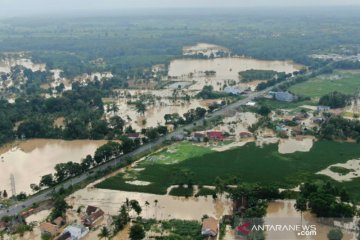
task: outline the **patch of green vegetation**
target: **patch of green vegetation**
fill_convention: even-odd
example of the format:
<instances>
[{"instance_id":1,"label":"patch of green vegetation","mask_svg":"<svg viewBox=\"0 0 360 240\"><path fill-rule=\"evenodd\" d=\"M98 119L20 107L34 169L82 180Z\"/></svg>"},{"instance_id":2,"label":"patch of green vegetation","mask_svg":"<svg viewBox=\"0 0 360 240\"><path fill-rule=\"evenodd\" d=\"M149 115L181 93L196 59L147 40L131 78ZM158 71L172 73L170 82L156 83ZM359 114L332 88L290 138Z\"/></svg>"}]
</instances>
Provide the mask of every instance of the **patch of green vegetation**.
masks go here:
<instances>
[{"instance_id":1,"label":"patch of green vegetation","mask_svg":"<svg viewBox=\"0 0 360 240\"><path fill-rule=\"evenodd\" d=\"M192 157L200 156L213 152L211 149L193 145L192 143L188 142L181 142L181 143L173 145L147 157L145 161L144 161L139 165L143 166L157 164L173 164L181 162Z\"/></svg>"},{"instance_id":2,"label":"patch of green vegetation","mask_svg":"<svg viewBox=\"0 0 360 240\"><path fill-rule=\"evenodd\" d=\"M172 240L177 239L181 240L183 239L202 240L203 238L201 235L201 225L198 221L176 220L171 220L167 221L162 221L162 229L163 229L170 232L169 236L162 238L158 238L163 240L166 239Z\"/></svg>"},{"instance_id":3,"label":"patch of green vegetation","mask_svg":"<svg viewBox=\"0 0 360 240\"><path fill-rule=\"evenodd\" d=\"M198 194L197 192L196 196L212 196L216 194L215 190L209 188L203 187L200 190L199 188Z\"/></svg>"},{"instance_id":4,"label":"patch of green vegetation","mask_svg":"<svg viewBox=\"0 0 360 240\"><path fill-rule=\"evenodd\" d=\"M358 203L360 202L360 177L355 178L350 181L347 181L339 182L328 176L318 174L320 175L315 175L311 177L311 182L313 182L319 184L323 184L327 182L329 182L333 185L337 187L339 189L344 189L349 195L352 200Z\"/></svg>"},{"instance_id":5,"label":"patch of green vegetation","mask_svg":"<svg viewBox=\"0 0 360 240\"><path fill-rule=\"evenodd\" d=\"M169 195L174 196L178 196L191 197L193 194L193 187L188 187L178 186L180 187L176 187L172 188L170 192L169 191Z\"/></svg>"},{"instance_id":6,"label":"patch of green vegetation","mask_svg":"<svg viewBox=\"0 0 360 240\"><path fill-rule=\"evenodd\" d=\"M148 165L138 164L144 168L137 180L153 182L148 186L135 186L126 184L122 178L121 174L108 179L97 185L96 187L120 190L147 192L161 194L166 193L166 188L175 183L177 179L179 171L183 169L187 170L192 173L193 183L200 185L214 185L215 177L220 177L224 179L231 177L236 177L243 182L250 183L256 183L275 186L283 188L291 188L314 177L315 173L331 165L338 163L344 163L350 159L358 158L360 155L360 149L357 144L347 143L341 143L329 141L317 141L309 152L298 152L290 154L279 154L277 144L266 145L262 148L256 147L254 143L248 144L242 147L222 152L213 152L188 159L173 165L156 164Z\"/></svg>"},{"instance_id":7,"label":"patch of green vegetation","mask_svg":"<svg viewBox=\"0 0 360 240\"><path fill-rule=\"evenodd\" d=\"M343 167L337 166L331 166L330 169L332 172L339 173L341 175L346 175L351 172L355 172L354 171L353 169L348 169Z\"/></svg>"},{"instance_id":8,"label":"patch of green vegetation","mask_svg":"<svg viewBox=\"0 0 360 240\"><path fill-rule=\"evenodd\" d=\"M289 90L294 93L300 95L307 96L313 98L318 98L329 93L336 91L347 94L353 94L359 88L360 84L360 74L351 73L344 71L338 71L333 74L329 75L323 75L295 85L290 88Z\"/></svg>"},{"instance_id":9,"label":"patch of green vegetation","mask_svg":"<svg viewBox=\"0 0 360 240\"><path fill-rule=\"evenodd\" d=\"M290 109L295 110L300 108L300 106L307 105L316 105L318 104L312 101L308 101L290 102L283 102L270 99L261 99L257 101L259 105L267 107L273 110L280 109Z\"/></svg>"}]
</instances>

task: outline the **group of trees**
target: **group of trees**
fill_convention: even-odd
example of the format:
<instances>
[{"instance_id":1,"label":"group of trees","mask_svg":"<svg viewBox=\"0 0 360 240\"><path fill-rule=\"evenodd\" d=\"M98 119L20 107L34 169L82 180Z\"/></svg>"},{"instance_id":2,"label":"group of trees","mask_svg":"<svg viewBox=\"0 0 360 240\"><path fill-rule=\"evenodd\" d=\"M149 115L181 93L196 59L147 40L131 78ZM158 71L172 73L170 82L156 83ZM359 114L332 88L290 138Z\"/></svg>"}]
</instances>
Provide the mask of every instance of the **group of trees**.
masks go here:
<instances>
[{"instance_id":1,"label":"group of trees","mask_svg":"<svg viewBox=\"0 0 360 240\"><path fill-rule=\"evenodd\" d=\"M284 81L288 78L292 76L292 74L278 73L276 76L269 80L265 82L263 82L257 85L256 90L259 91L263 90L267 88L275 85Z\"/></svg>"},{"instance_id":2,"label":"group of trees","mask_svg":"<svg viewBox=\"0 0 360 240\"><path fill-rule=\"evenodd\" d=\"M335 139L340 139L345 140L349 138L356 140L360 143L360 121L356 120L352 120L346 119L340 116L334 116L330 115L321 125L321 127L319 133L320 137L332 140Z\"/></svg>"},{"instance_id":3,"label":"group of trees","mask_svg":"<svg viewBox=\"0 0 360 240\"><path fill-rule=\"evenodd\" d=\"M356 212L356 208L352 205L349 204L350 198L347 192L343 189L339 189L331 184L332 183L328 182L324 184L307 183L300 185L300 196L297 198L295 206L296 209L301 212L305 211L309 209L318 217L341 218L352 218Z\"/></svg>"},{"instance_id":4,"label":"group of trees","mask_svg":"<svg viewBox=\"0 0 360 240\"><path fill-rule=\"evenodd\" d=\"M241 78L241 81L245 82L249 82L255 80L269 80L275 77L275 75L281 76L279 75L285 75L285 73L279 73L275 71L269 70L256 70L252 69L250 70L243 71L238 73Z\"/></svg>"},{"instance_id":5,"label":"group of trees","mask_svg":"<svg viewBox=\"0 0 360 240\"><path fill-rule=\"evenodd\" d=\"M205 85L202 90L196 95L196 97L204 99L217 99L222 98L230 95L228 93L222 92L214 91L214 87L211 85Z\"/></svg>"},{"instance_id":6,"label":"group of trees","mask_svg":"<svg viewBox=\"0 0 360 240\"><path fill-rule=\"evenodd\" d=\"M352 97L349 95L343 94L339 92L335 91L336 92L332 92L321 97L319 101L319 105L321 105L328 106L333 109L336 108L343 108L350 104L351 102Z\"/></svg>"}]
</instances>

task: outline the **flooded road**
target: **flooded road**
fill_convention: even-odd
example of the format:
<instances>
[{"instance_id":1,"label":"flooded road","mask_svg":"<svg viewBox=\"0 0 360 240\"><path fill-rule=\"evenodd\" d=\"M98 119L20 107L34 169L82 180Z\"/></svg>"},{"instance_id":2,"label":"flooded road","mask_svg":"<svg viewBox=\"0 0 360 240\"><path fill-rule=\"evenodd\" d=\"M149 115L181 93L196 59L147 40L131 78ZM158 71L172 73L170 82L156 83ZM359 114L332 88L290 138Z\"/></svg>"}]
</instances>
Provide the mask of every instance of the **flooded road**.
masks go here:
<instances>
[{"instance_id":1,"label":"flooded road","mask_svg":"<svg viewBox=\"0 0 360 240\"><path fill-rule=\"evenodd\" d=\"M204 71L216 71L216 76L214 76L215 79L222 80L228 79L237 80L239 79L238 72L252 69L261 70L273 70L278 72L282 72L291 73L300 69L302 67L289 61L265 61L247 58L233 57L230 58L221 58L201 60L197 59L181 59L175 60L170 63L168 75L172 77L179 77L186 76L191 73L194 74L194 78L199 75L204 75Z\"/></svg>"},{"instance_id":2,"label":"flooded road","mask_svg":"<svg viewBox=\"0 0 360 240\"><path fill-rule=\"evenodd\" d=\"M34 139L25 141L17 142L9 146L4 147L0 149L0 164L3 174L0 175L0 189L2 190L6 189L9 195L11 195L10 179L10 175L14 174L16 191L18 193L22 192L31 193L30 184L34 183L38 184L42 176L54 172L55 165L59 163L64 163L69 161L78 162L88 154L93 155L96 149L108 141L100 141L84 140L70 141L43 139Z\"/></svg>"}]
</instances>

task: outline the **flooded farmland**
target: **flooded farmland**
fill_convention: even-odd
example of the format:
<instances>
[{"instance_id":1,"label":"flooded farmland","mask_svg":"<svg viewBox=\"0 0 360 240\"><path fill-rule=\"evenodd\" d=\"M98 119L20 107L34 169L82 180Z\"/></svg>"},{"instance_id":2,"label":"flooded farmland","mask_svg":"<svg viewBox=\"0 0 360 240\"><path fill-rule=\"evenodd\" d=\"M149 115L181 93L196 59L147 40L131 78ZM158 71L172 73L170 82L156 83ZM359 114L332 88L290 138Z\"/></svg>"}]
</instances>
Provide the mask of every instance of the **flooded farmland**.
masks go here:
<instances>
[{"instance_id":1,"label":"flooded farmland","mask_svg":"<svg viewBox=\"0 0 360 240\"><path fill-rule=\"evenodd\" d=\"M13 174L15 179L15 184L17 193L22 192L31 193L30 184L34 183L38 184L42 176L53 172L56 164L60 163L64 163L69 161L78 162L88 154L93 154L98 147L106 143L104 140L100 141L84 140L70 141L43 139L35 139L13 143L13 144L0 149L0 165L3 173L0 177L0 189L2 190L6 189L9 194L11 193L10 180L10 175Z\"/></svg>"},{"instance_id":2,"label":"flooded farmland","mask_svg":"<svg viewBox=\"0 0 360 240\"><path fill-rule=\"evenodd\" d=\"M237 57L229 57L231 58L201 59L181 59L175 60L170 63L168 75L172 77L185 78L191 73L195 77L204 75L205 71L216 71L216 75L213 77L217 80L229 80L227 79L238 80L238 72L252 69L261 70L272 70L280 72L292 73L301 69L301 66L293 63L289 61L265 61L247 58Z\"/></svg>"}]
</instances>

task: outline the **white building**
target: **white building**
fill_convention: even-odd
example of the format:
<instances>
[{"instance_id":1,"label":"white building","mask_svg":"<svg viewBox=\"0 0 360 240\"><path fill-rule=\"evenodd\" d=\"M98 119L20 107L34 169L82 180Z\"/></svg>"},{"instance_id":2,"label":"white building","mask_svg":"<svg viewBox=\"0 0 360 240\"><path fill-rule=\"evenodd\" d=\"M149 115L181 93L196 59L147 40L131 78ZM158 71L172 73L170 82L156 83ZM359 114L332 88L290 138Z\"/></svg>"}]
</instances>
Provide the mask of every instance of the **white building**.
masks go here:
<instances>
[{"instance_id":1,"label":"white building","mask_svg":"<svg viewBox=\"0 0 360 240\"><path fill-rule=\"evenodd\" d=\"M238 95L242 93L243 92L245 91L242 89L240 89L236 87L230 86L228 86L224 88L224 92L228 93L229 94Z\"/></svg>"},{"instance_id":2,"label":"white building","mask_svg":"<svg viewBox=\"0 0 360 240\"><path fill-rule=\"evenodd\" d=\"M62 235L66 234L66 233L70 234L71 237L69 238L72 240L79 240L86 236L89 232L89 230L88 228L78 224L73 224L75 225L71 225L67 227L66 227Z\"/></svg>"}]
</instances>

